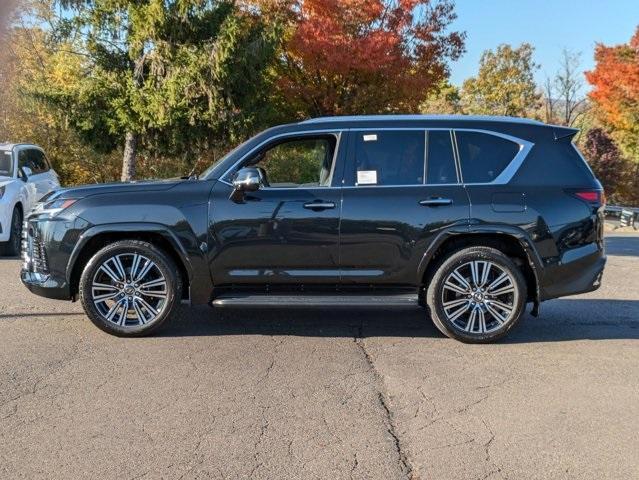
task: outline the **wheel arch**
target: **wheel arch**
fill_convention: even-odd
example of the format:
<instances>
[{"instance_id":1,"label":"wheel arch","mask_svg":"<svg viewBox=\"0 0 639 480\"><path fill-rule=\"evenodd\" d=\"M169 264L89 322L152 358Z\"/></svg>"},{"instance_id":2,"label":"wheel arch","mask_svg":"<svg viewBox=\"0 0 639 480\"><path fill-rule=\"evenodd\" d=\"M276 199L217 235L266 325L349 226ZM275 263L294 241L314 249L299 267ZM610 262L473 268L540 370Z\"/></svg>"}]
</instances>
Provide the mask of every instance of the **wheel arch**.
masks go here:
<instances>
[{"instance_id":1,"label":"wheel arch","mask_svg":"<svg viewBox=\"0 0 639 480\"><path fill-rule=\"evenodd\" d=\"M460 249L472 246L484 246L498 249L513 259L522 268L528 289L528 301L533 301L535 305L534 314L538 308L540 301L540 271L542 267L541 261L527 233L517 227L482 225L481 228L471 229L465 231L451 230L440 233L423 255L418 268L417 280L420 287L420 296L427 286L438 264L440 258Z\"/></svg>"},{"instance_id":2,"label":"wheel arch","mask_svg":"<svg viewBox=\"0 0 639 480\"><path fill-rule=\"evenodd\" d=\"M182 299L188 298L193 274L191 263L185 250L179 241L172 232L161 225L136 223L137 224L116 224L93 227L83 233L69 258L67 266L67 280L70 287L71 297L75 299L78 295L79 283L83 267L95 253L105 246L116 241L132 239L146 241L165 251L175 262L182 280Z\"/></svg>"}]
</instances>

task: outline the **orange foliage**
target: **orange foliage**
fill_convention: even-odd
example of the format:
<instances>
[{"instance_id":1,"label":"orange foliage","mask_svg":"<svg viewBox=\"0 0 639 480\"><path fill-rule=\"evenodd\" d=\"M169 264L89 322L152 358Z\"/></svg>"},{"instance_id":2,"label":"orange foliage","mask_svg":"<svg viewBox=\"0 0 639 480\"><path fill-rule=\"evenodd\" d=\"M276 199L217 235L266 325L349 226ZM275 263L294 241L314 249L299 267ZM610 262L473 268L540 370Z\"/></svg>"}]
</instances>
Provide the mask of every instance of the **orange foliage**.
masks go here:
<instances>
[{"instance_id":1,"label":"orange foliage","mask_svg":"<svg viewBox=\"0 0 639 480\"><path fill-rule=\"evenodd\" d=\"M417 111L419 104L433 88L448 76L448 60L458 58L463 51L464 33L446 31L447 27L456 17L453 4L447 0L291 0L288 5L293 30L286 45L281 75L280 86L285 97L301 115L318 115L404 111Z\"/></svg>"},{"instance_id":2,"label":"orange foliage","mask_svg":"<svg viewBox=\"0 0 639 480\"><path fill-rule=\"evenodd\" d=\"M609 47L601 44L597 45L595 52L596 66L594 70L586 73L586 78L593 87L590 97L598 106L603 117L603 121L614 130L615 137L631 156L639 157L639 27L628 44Z\"/></svg>"}]
</instances>

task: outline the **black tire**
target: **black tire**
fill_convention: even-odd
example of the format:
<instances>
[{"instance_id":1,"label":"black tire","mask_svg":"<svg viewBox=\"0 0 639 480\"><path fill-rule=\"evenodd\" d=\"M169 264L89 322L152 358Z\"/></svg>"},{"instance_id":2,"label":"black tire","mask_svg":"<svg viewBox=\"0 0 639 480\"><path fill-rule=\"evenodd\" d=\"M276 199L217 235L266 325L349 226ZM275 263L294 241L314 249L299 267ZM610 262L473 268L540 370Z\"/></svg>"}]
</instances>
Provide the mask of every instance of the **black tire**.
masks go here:
<instances>
[{"instance_id":1,"label":"black tire","mask_svg":"<svg viewBox=\"0 0 639 480\"><path fill-rule=\"evenodd\" d=\"M489 343L504 337L519 321L524 313L527 294L527 287L523 274L517 265L507 256L498 250L486 247L470 247L458 251L447 257L442 259L436 268L428 284L426 297L429 313L434 324L444 335L466 343ZM450 320L444 309L444 283L455 270L464 267L474 261L486 261L490 262L509 274L513 289L512 298L512 313L508 316L508 320L501 325L494 320L495 329L485 333L464 331L456 322ZM463 299L464 295L454 294ZM474 322L469 319L466 325Z\"/></svg>"},{"instance_id":2,"label":"black tire","mask_svg":"<svg viewBox=\"0 0 639 480\"><path fill-rule=\"evenodd\" d=\"M81 275L79 290L81 302L88 317L98 328L110 334L122 337L136 337L148 335L156 331L173 317L181 302L182 282L181 277L175 264L171 257L162 250L150 243L136 240L121 240L113 243L99 250L89 261ZM166 282L166 296L162 308L158 313L157 317L148 323L135 325L119 325L107 319L103 313L94 301L92 284L95 277L102 264L117 255L129 256L136 254L141 255L154 263Z\"/></svg>"},{"instance_id":3,"label":"black tire","mask_svg":"<svg viewBox=\"0 0 639 480\"><path fill-rule=\"evenodd\" d=\"M23 216L20 207L15 207L13 211L10 227L10 236L8 241L3 244L3 254L9 256L19 256L21 251L22 231Z\"/></svg>"}]
</instances>

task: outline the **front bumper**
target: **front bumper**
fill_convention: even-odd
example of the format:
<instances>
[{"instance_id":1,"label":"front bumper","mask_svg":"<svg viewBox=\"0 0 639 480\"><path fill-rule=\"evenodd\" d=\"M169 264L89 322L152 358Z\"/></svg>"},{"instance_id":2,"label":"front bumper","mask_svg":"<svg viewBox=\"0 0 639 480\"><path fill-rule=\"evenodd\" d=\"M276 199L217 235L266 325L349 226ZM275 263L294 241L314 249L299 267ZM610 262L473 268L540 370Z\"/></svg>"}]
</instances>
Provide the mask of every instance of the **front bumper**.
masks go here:
<instances>
[{"instance_id":1,"label":"front bumper","mask_svg":"<svg viewBox=\"0 0 639 480\"><path fill-rule=\"evenodd\" d=\"M44 220L32 217L27 219L23 225L22 238L22 249L21 253L22 265L20 276L23 284L33 293L47 298L68 300L72 298L71 290L66 273L66 265L68 258L68 235L73 233L73 221L63 220Z\"/></svg>"},{"instance_id":2,"label":"front bumper","mask_svg":"<svg viewBox=\"0 0 639 480\"><path fill-rule=\"evenodd\" d=\"M21 282L33 293L40 296L53 299L66 300L70 299L71 295L69 286L65 280L61 281L52 277L51 275L45 275L34 272L31 272L23 268L21 271Z\"/></svg>"}]
</instances>

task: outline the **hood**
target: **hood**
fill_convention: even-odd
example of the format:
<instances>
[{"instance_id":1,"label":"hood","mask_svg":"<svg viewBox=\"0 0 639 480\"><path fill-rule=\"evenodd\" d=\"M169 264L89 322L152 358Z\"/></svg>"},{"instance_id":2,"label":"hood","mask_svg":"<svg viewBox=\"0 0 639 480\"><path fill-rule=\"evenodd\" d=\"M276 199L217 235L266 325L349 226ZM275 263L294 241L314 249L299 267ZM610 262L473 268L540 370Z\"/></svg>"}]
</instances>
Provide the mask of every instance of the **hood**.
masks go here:
<instances>
[{"instance_id":1,"label":"hood","mask_svg":"<svg viewBox=\"0 0 639 480\"><path fill-rule=\"evenodd\" d=\"M176 178L171 179L147 181L118 182L84 185L68 188L58 189L45 195L40 201L43 201L60 198L74 198L78 199L100 194L121 193L144 191L160 191L167 190L188 180Z\"/></svg>"}]
</instances>

